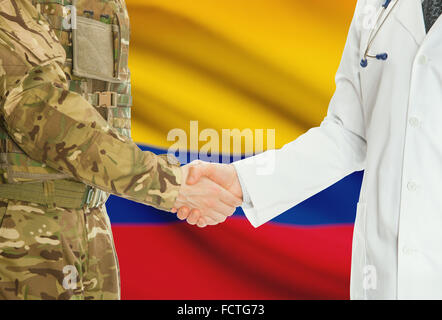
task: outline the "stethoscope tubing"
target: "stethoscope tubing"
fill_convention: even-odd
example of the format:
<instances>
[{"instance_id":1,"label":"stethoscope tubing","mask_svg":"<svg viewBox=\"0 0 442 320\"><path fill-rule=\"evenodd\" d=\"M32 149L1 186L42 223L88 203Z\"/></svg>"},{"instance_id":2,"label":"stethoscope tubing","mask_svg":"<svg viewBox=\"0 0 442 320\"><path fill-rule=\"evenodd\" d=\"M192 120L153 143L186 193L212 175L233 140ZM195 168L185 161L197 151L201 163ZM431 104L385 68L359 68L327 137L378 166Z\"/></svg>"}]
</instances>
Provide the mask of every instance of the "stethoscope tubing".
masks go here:
<instances>
[{"instance_id":1,"label":"stethoscope tubing","mask_svg":"<svg viewBox=\"0 0 442 320\"><path fill-rule=\"evenodd\" d=\"M388 53L382 53L374 55L368 54L374 41L377 38L378 34L400 0L396 0L390 10L387 12L389 6L392 0L386 0L382 7L381 11L376 19L376 23L369 36L368 43L362 59L360 64L363 68L367 67L368 63L368 58L380 60L388 60Z\"/></svg>"}]
</instances>

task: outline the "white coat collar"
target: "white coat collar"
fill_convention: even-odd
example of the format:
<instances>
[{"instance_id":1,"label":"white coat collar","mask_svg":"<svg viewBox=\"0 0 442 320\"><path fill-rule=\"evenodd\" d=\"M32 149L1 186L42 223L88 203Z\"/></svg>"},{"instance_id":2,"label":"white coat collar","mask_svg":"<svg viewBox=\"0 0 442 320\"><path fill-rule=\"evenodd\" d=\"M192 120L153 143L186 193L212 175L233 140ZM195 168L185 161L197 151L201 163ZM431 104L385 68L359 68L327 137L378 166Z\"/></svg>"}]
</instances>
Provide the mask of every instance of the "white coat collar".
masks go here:
<instances>
[{"instance_id":1,"label":"white coat collar","mask_svg":"<svg viewBox=\"0 0 442 320\"><path fill-rule=\"evenodd\" d=\"M396 18L405 29L412 35L418 46L421 45L426 36L425 24L424 22L422 8L422 0L395 0L399 2L396 8L393 13Z\"/></svg>"}]
</instances>

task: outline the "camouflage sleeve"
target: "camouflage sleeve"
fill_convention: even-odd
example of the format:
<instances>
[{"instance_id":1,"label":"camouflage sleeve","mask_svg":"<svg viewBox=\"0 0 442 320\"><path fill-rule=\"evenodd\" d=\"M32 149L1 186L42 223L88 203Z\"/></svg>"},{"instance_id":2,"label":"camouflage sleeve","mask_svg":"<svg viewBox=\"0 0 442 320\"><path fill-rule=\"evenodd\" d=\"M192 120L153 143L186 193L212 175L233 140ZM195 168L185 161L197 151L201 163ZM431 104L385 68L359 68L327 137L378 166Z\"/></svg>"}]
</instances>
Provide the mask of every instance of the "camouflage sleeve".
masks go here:
<instances>
[{"instance_id":1,"label":"camouflage sleeve","mask_svg":"<svg viewBox=\"0 0 442 320\"><path fill-rule=\"evenodd\" d=\"M96 110L81 96L68 90L66 76L62 69L65 58L64 50L46 23L40 19L34 7L28 1L0 0L0 111L4 124L9 134L30 157L85 183L94 186L107 192L164 210L170 210L173 206L178 193L181 181L181 172L178 164L167 160L167 157L141 151L133 141L120 135L116 130L112 129Z\"/></svg>"}]
</instances>

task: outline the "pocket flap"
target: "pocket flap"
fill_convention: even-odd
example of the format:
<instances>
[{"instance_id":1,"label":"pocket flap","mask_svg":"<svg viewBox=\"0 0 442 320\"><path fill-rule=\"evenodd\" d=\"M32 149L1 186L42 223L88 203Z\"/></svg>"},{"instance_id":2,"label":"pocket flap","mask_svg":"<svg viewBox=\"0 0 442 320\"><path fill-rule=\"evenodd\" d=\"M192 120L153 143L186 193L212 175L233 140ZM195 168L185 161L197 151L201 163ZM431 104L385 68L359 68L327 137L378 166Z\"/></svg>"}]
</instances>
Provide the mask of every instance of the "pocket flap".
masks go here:
<instances>
[{"instance_id":1,"label":"pocket flap","mask_svg":"<svg viewBox=\"0 0 442 320\"><path fill-rule=\"evenodd\" d=\"M78 16L76 22L76 28L73 29L73 74L77 76L111 82L120 82L115 75L114 46L113 25L107 24L96 20Z\"/></svg>"}]
</instances>

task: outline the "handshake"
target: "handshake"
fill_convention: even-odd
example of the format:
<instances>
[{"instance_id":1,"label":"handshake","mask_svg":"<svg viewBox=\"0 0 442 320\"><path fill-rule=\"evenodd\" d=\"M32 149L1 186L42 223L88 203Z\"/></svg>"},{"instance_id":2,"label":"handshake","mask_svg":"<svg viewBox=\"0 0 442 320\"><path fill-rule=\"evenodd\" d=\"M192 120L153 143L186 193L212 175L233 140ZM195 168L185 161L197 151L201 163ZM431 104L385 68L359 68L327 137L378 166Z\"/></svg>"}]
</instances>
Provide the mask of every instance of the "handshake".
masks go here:
<instances>
[{"instance_id":1,"label":"handshake","mask_svg":"<svg viewBox=\"0 0 442 320\"><path fill-rule=\"evenodd\" d=\"M197 160L181 168L183 179L182 185L174 207L171 213L177 213L179 220L187 220L188 223L203 228L209 225L216 225L225 221L227 217L232 216L238 206L242 204L243 195L239 180L235 169L233 165L213 163L208 163Z\"/></svg>"}]
</instances>

